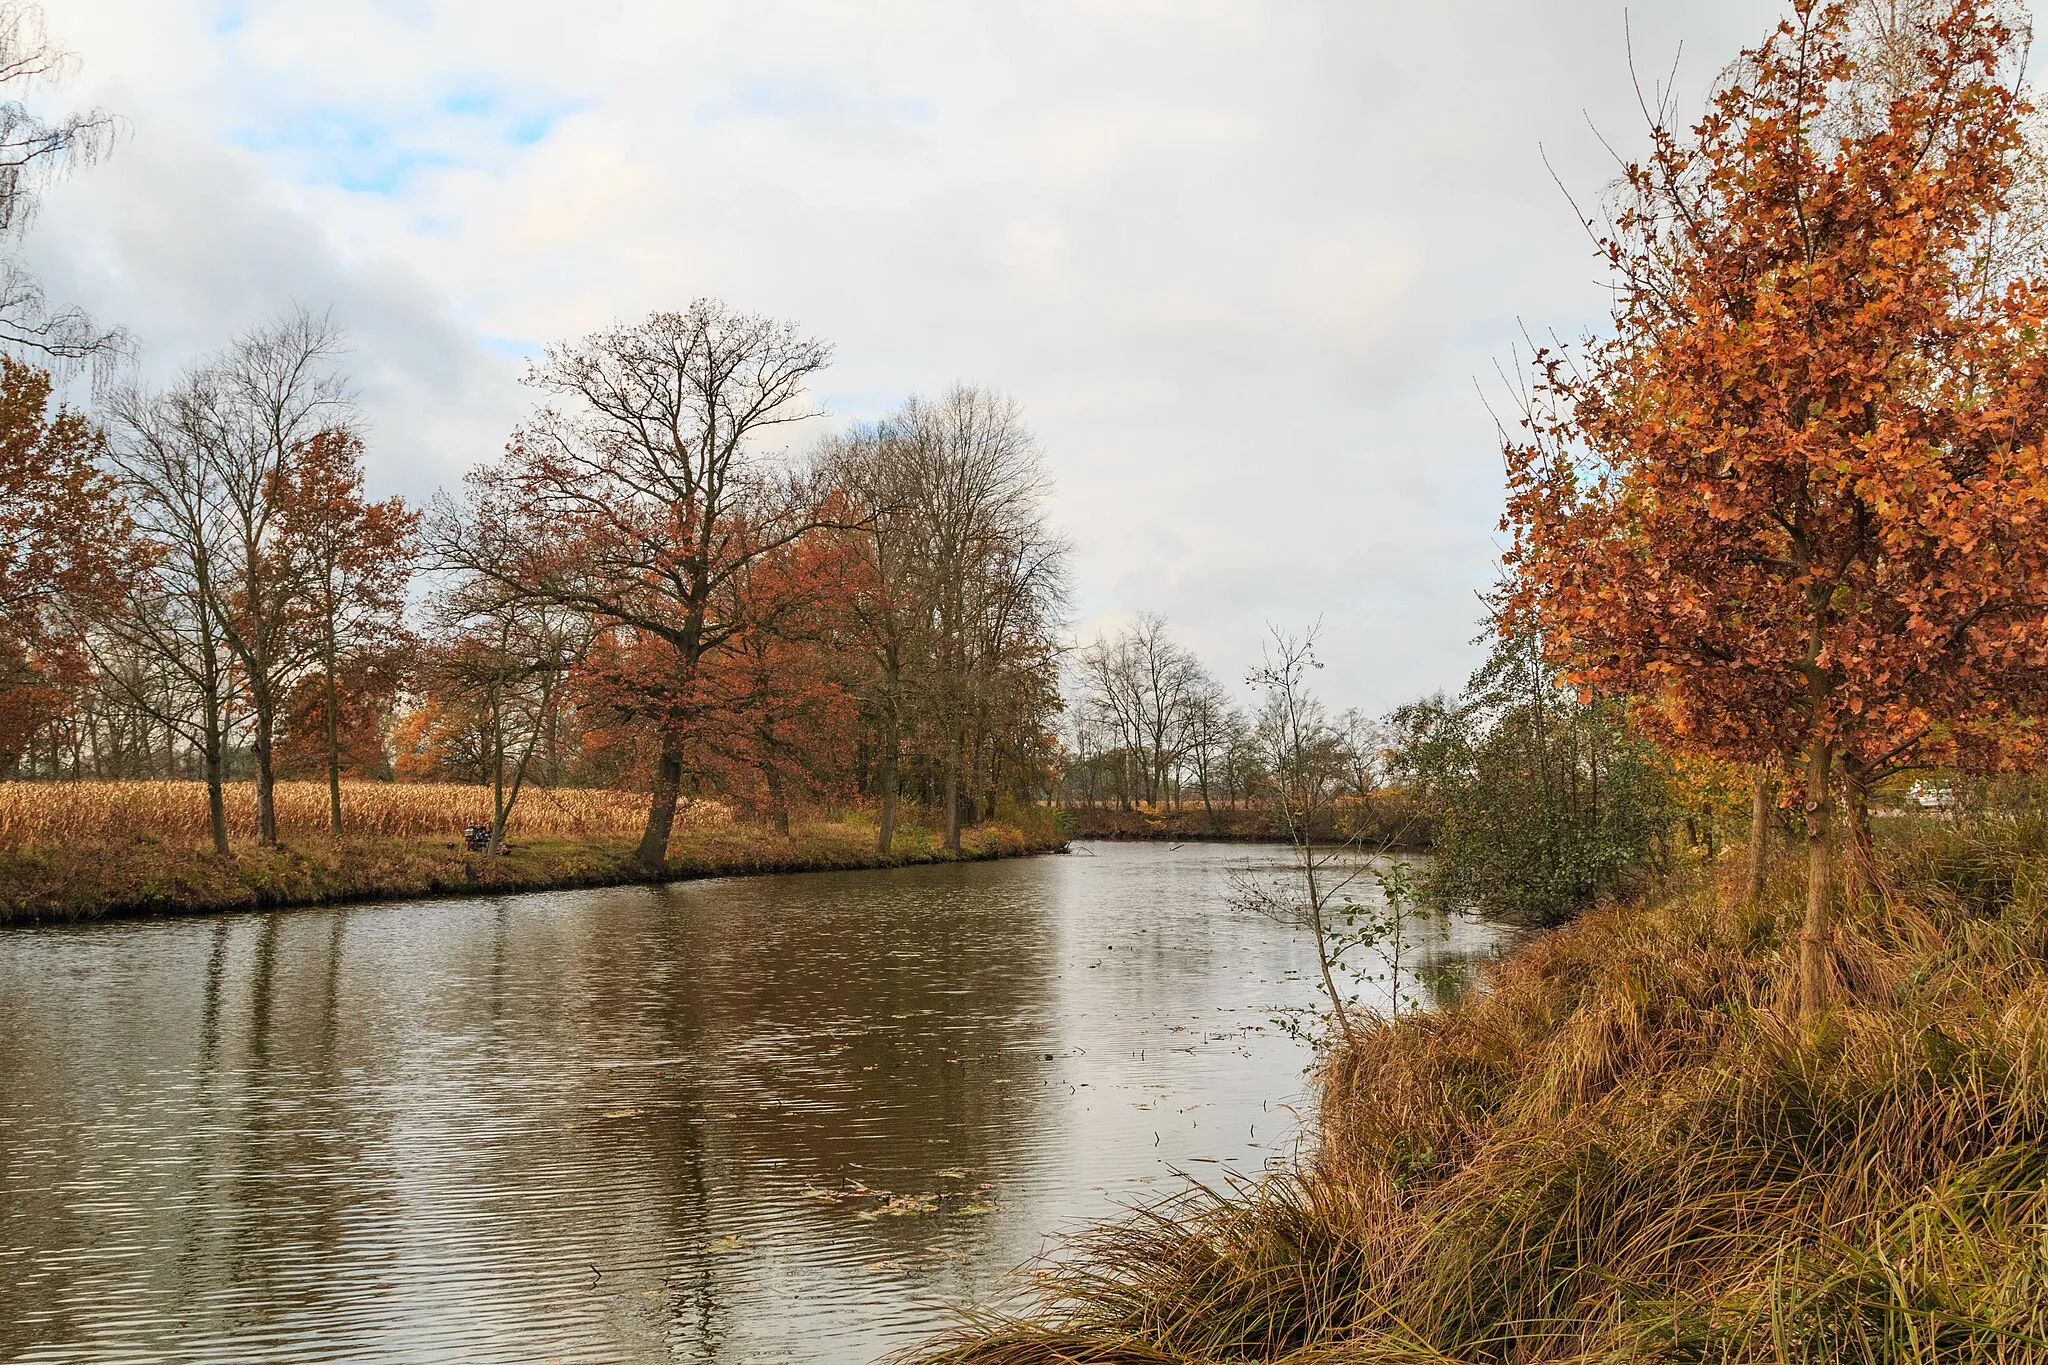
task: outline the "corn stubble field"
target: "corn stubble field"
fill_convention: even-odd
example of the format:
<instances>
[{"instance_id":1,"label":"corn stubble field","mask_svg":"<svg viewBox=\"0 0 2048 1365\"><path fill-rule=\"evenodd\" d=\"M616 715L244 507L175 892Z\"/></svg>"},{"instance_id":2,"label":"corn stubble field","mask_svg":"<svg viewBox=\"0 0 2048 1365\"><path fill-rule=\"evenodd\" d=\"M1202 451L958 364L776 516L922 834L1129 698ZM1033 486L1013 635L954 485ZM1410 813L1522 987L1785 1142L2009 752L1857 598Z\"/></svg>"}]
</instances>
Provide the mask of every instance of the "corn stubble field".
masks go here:
<instances>
[{"instance_id":1,"label":"corn stubble field","mask_svg":"<svg viewBox=\"0 0 2048 1365\"><path fill-rule=\"evenodd\" d=\"M40 847L112 843L147 837L170 843L201 844L209 839L205 786L195 781L0 782L0 844ZM460 836L468 824L490 822L492 803L489 788L452 784L399 784L349 780L342 785L344 835L349 838L402 840ZM585 838L637 836L645 820L647 796L638 793L591 789L544 789L526 787L510 822L510 837ZM280 781L275 788L280 836L286 839L320 837L329 833L329 793L322 781ZM251 784L230 784L225 791L230 837L239 841L255 838L255 794ZM715 803L699 802L678 812L678 825L729 823L730 812Z\"/></svg>"}]
</instances>

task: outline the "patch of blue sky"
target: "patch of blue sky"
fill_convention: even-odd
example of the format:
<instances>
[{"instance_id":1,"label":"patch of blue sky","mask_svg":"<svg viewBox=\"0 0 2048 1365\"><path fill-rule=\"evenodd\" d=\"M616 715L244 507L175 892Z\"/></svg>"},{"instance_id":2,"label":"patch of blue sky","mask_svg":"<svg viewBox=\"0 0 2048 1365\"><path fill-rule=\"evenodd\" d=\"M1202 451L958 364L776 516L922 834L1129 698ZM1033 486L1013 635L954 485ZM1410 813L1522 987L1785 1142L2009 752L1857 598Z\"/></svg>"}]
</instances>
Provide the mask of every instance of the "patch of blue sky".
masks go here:
<instances>
[{"instance_id":1,"label":"patch of blue sky","mask_svg":"<svg viewBox=\"0 0 2048 1365\"><path fill-rule=\"evenodd\" d=\"M536 107L514 108L501 93L486 89L467 89L445 97L439 104L439 113L449 117L481 120L496 124L503 141L513 146L526 147L537 144L564 118L589 107L589 101L575 101Z\"/></svg>"},{"instance_id":2,"label":"patch of blue sky","mask_svg":"<svg viewBox=\"0 0 2048 1365\"><path fill-rule=\"evenodd\" d=\"M478 333L473 336L478 345L491 352L513 358L524 359L537 358L545 349L544 343L527 339L507 337Z\"/></svg>"},{"instance_id":3,"label":"patch of blue sky","mask_svg":"<svg viewBox=\"0 0 2048 1365\"><path fill-rule=\"evenodd\" d=\"M820 389L810 395L827 422L842 424L875 421L898 407L909 394L904 390Z\"/></svg>"},{"instance_id":4,"label":"patch of blue sky","mask_svg":"<svg viewBox=\"0 0 2048 1365\"><path fill-rule=\"evenodd\" d=\"M565 117L587 106L577 103L508 111L504 97L487 89L469 87L436 101L429 113L406 118L377 116L346 108L317 108L259 127L245 127L230 134L234 144L265 157L298 182L386 196L400 192L414 173L467 164L468 159L447 148L464 140L446 136L455 122L482 123L504 145L525 149L541 141Z\"/></svg>"},{"instance_id":5,"label":"patch of blue sky","mask_svg":"<svg viewBox=\"0 0 2048 1365\"><path fill-rule=\"evenodd\" d=\"M286 169L299 183L339 187L350 192L395 195L415 171L445 168L457 160L447 152L405 145L407 129L342 111L322 110L298 119L282 121L259 129L239 129L230 135L230 141Z\"/></svg>"},{"instance_id":6,"label":"patch of blue sky","mask_svg":"<svg viewBox=\"0 0 2048 1365\"><path fill-rule=\"evenodd\" d=\"M335 167L328 183L354 193L369 193L384 196L396 195L413 172L424 169L443 169L458 164L458 158L445 153L431 152L399 152L372 159L361 165Z\"/></svg>"},{"instance_id":7,"label":"patch of blue sky","mask_svg":"<svg viewBox=\"0 0 2048 1365\"><path fill-rule=\"evenodd\" d=\"M487 117L497 112L503 105L502 96L492 90L468 89L449 95L440 102L440 111L446 115L462 117Z\"/></svg>"},{"instance_id":8,"label":"patch of blue sky","mask_svg":"<svg viewBox=\"0 0 2048 1365\"><path fill-rule=\"evenodd\" d=\"M342 109L314 109L260 128L239 128L230 135L234 144L259 153L301 151L322 152L371 150L394 143L403 130L400 124Z\"/></svg>"}]
</instances>

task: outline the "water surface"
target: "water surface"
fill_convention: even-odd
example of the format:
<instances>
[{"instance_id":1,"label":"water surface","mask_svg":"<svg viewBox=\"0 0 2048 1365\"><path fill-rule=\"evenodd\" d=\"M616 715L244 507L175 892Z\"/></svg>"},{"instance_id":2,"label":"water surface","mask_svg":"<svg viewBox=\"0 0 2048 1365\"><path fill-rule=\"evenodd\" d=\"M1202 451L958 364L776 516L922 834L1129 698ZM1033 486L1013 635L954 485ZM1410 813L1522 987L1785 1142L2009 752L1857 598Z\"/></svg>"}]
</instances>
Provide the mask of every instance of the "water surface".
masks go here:
<instances>
[{"instance_id":1,"label":"water surface","mask_svg":"<svg viewBox=\"0 0 2048 1365\"><path fill-rule=\"evenodd\" d=\"M0 1359L20 1361L865 1361L929 1335L958 1303L1000 1303L1049 1236L1199 1179L1255 1172L1295 1150L1308 1052L1270 1021L1314 1000L1309 945L1285 929L1228 908L1225 867L1274 856L1242 847L1100 844L1059 857L893 871L782 877L0 932ZM1486 952L1497 936L1487 925L1453 920L1419 930L1422 963Z\"/></svg>"}]
</instances>

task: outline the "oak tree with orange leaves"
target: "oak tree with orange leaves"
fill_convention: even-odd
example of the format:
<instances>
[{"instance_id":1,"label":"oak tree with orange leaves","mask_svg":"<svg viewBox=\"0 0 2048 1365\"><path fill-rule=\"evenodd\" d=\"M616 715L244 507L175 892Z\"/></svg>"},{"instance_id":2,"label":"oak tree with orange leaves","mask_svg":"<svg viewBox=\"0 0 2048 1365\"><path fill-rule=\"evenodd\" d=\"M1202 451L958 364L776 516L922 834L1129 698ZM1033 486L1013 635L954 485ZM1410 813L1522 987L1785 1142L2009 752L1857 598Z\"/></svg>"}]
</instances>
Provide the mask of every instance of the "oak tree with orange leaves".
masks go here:
<instances>
[{"instance_id":1,"label":"oak tree with orange leaves","mask_svg":"<svg viewBox=\"0 0 2048 1365\"><path fill-rule=\"evenodd\" d=\"M699 676L699 740L707 765L727 792L763 809L782 836L789 837L792 786L816 796L849 786L858 709L846 684L857 627L851 605L868 595L867 565L846 536L812 535L790 542L754 560L732 579L732 616L743 624L724 649L706 659Z\"/></svg>"},{"instance_id":2,"label":"oak tree with orange leaves","mask_svg":"<svg viewBox=\"0 0 2048 1365\"><path fill-rule=\"evenodd\" d=\"M585 613L623 646L611 691L655 744L649 817L636 857L647 868L661 868L686 774L686 752L700 719L697 675L706 657L723 649L745 625L732 611L734 580L756 560L819 527L816 500L775 467L761 443L782 427L810 417L803 386L829 360L830 348L785 324L700 299L681 312L660 312L551 349L527 381L552 399L515 433L502 463L472 473L466 506L443 505L433 528L434 555L443 566L488 584L505 599L545 603Z\"/></svg>"},{"instance_id":3,"label":"oak tree with orange leaves","mask_svg":"<svg viewBox=\"0 0 2048 1365\"><path fill-rule=\"evenodd\" d=\"M78 412L50 407L51 379L46 372L0 355L0 761L10 771L55 693L76 679L85 665L84 624L119 598L128 575L146 559L135 546L131 524L113 481L97 468L105 444L100 430Z\"/></svg>"},{"instance_id":4,"label":"oak tree with orange leaves","mask_svg":"<svg viewBox=\"0 0 2048 1365\"><path fill-rule=\"evenodd\" d=\"M1601 249L1615 280L1614 333L1579 352L1540 351L1522 427L1507 440L1513 613L1538 623L1553 661L1586 690L1631 698L1678 743L1744 762L1783 756L1802 787L1809 887L1797 958L1799 1010L1811 1018L1829 995L1831 790L1845 758L1865 773L2031 704L2048 661L2048 289L2037 252L2012 250L2030 166L2015 35L1982 0L1906 8L1911 28L1871 36L1848 5L1807 2L1732 68L1689 137L1657 119L1648 159L1627 169Z\"/></svg>"},{"instance_id":5,"label":"oak tree with orange leaves","mask_svg":"<svg viewBox=\"0 0 2048 1365\"><path fill-rule=\"evenodd\" d=\"M398 497L371 501L364 493L363 443L351 429L337 426L318 433L288 462L274 470L272 496L278 510L278 556L294 567L299 634L314 661L318 721L330 807L330 833L342 837L341 777L344 679L357 681L396 672L394 665L411 640L405 625L406 590L413 570L421 515Z\"/></svg>"}]
</instances>

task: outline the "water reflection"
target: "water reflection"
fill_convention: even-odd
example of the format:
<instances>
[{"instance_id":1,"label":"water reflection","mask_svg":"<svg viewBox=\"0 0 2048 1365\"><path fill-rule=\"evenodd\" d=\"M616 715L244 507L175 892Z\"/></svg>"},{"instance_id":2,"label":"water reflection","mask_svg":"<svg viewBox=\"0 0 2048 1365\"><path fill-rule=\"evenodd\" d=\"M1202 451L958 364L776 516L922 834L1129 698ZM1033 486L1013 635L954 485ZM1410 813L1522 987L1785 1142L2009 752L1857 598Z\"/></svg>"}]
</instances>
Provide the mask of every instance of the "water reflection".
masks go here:
<instances>
[{"instance_id":1,"label":"water reflection","mask_svg":"<svg viewBox=\"0 0 2048 1365\"><path fill-rule=\"evenodd\" d=\"M22 1360L866 1360L930 1332L953 1302L998 1300L1047 1235L1195 1177L1251 1171L1292 1151L1306 1055L1269 1020L1313 998L1308 948L1283 930L1228 910L1223 868L1260 850L1099 845L1069 858L0 934L0 1356ZM1426 964L1487 951L1493 930L1459 920L1420 927Z\"/></svg>"}]
</instances>

